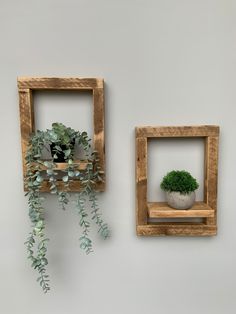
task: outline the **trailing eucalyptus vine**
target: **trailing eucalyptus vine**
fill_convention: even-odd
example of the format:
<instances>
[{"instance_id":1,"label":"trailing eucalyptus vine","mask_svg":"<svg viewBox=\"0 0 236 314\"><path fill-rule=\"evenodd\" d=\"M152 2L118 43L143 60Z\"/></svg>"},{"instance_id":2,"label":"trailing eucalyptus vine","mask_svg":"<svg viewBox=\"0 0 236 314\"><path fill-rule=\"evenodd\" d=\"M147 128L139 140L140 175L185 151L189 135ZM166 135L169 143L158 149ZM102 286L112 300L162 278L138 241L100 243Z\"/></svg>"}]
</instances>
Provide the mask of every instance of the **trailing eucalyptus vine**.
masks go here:
<instances>
[{"instance_id":1,"label":"trailing eucalyptus vine","mask_svg":"<svg viewBox=\"0 0 236 314\"><path fill-rule=\"evenodd\" d=\"M76 210L79 217L79 224L82 228L82 233L79 239L81 248L88 254L92 251L92 241L89 236L91 224L89 217L94 221L98 228L100 234L105 240L109 235L109 230L107 225L103 220L99 208L95 186L99 182L103 180L103 172L100 168L98 162L98 155L94 150L91 154L90 140L86 132L80 132L65 126L61 123L53 123L52 128L45 131L36 131L30 138L28 145L25 159L27 168L26 172L25 183L27 190L29 212L29 216L32 224L32 229L25 243L27 248L27 252L33 268L38 271L39 276L37 280L45 293L50 290L49 281L49 277L45 270L48 263L46 256L47 250L47 242L50 240L45 236L44 199L40 191L45 181L49 182L50 189L50 193L57 195L60 206L65 210L70 200L70 184L75 180L80 182L81 188L79 192L76 192ZM75 145L79 145L83 149L87 163L84 171L79 169L79 163L75 163L73 159L74 155ZM64 190L58 189L58 174L56 161L63 156L66 165L62 179ZM53 160L43 160L43 152L45 149L49 150L50 144L53 157ZM90 213L87 209L87 201L90 205Z\"/></svg>"}]
</instances>

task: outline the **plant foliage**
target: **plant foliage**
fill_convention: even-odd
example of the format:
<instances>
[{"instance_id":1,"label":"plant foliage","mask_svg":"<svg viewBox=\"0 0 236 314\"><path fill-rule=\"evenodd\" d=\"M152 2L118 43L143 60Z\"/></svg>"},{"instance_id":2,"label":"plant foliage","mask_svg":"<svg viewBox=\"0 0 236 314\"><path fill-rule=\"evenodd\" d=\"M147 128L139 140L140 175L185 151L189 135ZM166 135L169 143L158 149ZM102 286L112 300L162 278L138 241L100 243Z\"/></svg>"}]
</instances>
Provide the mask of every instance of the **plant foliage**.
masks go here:
<instances>
[{"instance_id":1,"label":"plant foliage","mask_svg":"<svg viewBox=\"0 0 236 314\"><path fill-rule=\"evenodd\" d=\"M170 172L163 178L163 179L161 183L161 188L165 191L174 192L172 191L183 193L181 194L186 194L196 190L199 186L195 178L192 177L190 173L184 170L178 171L180 170L174 170Z\"/></svg>"},{"instance_id":2,"label":"plant foliage","mask_svg":"<svg viewBox=\"0 0 236 314\"><path fill-rule=\"evenodd\" d=\"M109 235L109 230L107 225L103 220L99 208L97 198L97 193L94 188L96 183L103 180L103 173L98 164L98 155L94 150L91 154L90 140L86 132L80 132L65 126L61 123L53 123L52 128L45 131L36 131L29 140L26 155L26 163L27 169L25 182L27 189L26 197L28 197L29 217L32 224L32 229L25 243L27 248L28 256L34 269L38 271L39 276L37 280L45 293L50 290L49 281L49 277L46 273L46 268L48 261L46 256L48 239L45 234L45 224L44 213L45 209L43 204L44 200L40 191L42 184L45 180L49 181L50 187L50 193L57 195L60 206L65 210L71 198L70 191L70 185L72 181L77 180L81 183L81 191L76 193L76 210L79 216L79 224L82 229L82 233L80 237L80 246L87 254L92 252L92 241L89 235L91 223L89 218L94 221L98 228L100 234L105 240ZM55 162L57 158L57 154L63 152L67 166L62 180L64 184L64 189L59 191L58 188L58 175ZM73 162L74 148L73 143L80 146L84 150L86 158L88 162L85 171L79 171L78 165ZM42 155L44 149L48 149L48 146L53 143L57 145L54 145L53 160L47 161L43 160ZM87 200L91 208L89 213L87 209Z\"/></svg>"}]
</instances>

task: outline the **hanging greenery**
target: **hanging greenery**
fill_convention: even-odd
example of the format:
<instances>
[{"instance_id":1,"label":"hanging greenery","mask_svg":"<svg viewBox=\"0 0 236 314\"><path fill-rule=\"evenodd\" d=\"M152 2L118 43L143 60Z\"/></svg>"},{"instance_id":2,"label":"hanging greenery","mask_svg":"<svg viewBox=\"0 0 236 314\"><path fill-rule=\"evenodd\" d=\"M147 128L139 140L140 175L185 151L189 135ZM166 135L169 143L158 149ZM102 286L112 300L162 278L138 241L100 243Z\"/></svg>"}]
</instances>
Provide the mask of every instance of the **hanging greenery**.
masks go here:
<instances>
[{"instance_id":1,"label":"hanging greenery","mask_svg":"<svg viewBox=\"0 0 236 314\"><path fill-rule=\"evenodd\" d=\"M52 128L45 131L36 131L29 140L26 155L26 164L27 168L25 182L27 190L26 196L28 197L29 216L32 224L32 229L25 243L27 248L28 255L33 267L39 274L38 280L45 294L50 289L49 282L49 277L46 272L46 268L48 261L46 256L48 239L45 234L44 203L44 198L42 195L41 188L44 181L48 181L50 185L50 194L57 195L60 206L65 209L70 200L70 184L75 181L79 181L81 188L79 192L76 192L76 210L79 216L79 224L82 229L82 233L79 239L81 248L88 254L92 252L92 241L89 235L91 223L89 217L94 221L98 228L99 233L105 240L109 235L109 230L107 225L102 218L99 208L95 187L97 183L102 181L104 173L100 168L98 162L98 156L95 151L91 152L90 140L86 132L80 132L66 126L61 123L53 123ZM78 145L84 152L86 163L85 170L80 170L80 164L74 162L75 147ZM64 189L58 189L58 175L56 162L64 161L66 165L62 179ZM52 152L52 160L43 160L43 152L45 149ZM90 203L90 213L88 212L87 201Z\"/></svg>"}]
</instances>

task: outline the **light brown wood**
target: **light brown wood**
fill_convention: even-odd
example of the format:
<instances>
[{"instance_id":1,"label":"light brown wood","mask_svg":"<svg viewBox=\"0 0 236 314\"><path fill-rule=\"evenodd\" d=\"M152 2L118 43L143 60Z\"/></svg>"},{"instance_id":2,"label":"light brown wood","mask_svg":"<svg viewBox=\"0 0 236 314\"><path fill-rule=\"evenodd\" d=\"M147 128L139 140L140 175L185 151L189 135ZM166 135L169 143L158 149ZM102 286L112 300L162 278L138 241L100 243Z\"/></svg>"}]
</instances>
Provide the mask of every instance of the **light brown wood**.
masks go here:
<instances>
[{"instance_id":1,"label":"light brown wood","mask_svg":"<svg viewBox=\"0 0 236 314\"><path fill-rule=\"evenodd\" d=\"M105 155L104 116L104 83L103 79L97 78L57 78L53 77L49 78L41 77L19 77L18 82L20 113L21 136L22 150L22 155L23 173L25 178L26 170L25 156L30 135L35 131L34 119L33 90L93 90L93 117L94 131L93 142L94 150L98 151L99 165L102 171L105 173ZM101 191L105 191L105 174L102 182L97 183L96 190ZM73 191L80 190L79 182L75 181L73 187ZM50 192L49 187L46 182L41 191ZM63 164L57 167L63 167ZM62 185L63 185L63 182L58 182Z\"/></svg>"},{"instance_id":2,"label":"light brown wood","mask_svg":"<svg viewBox=\"0 0 236 314\"><path fill-rule=\"evenodd\" d=\"M138 225L137 228L137 235L144 236L213 236L217 234L217 230L216 226L212 225L199 224L199 223L195 224L191 223L192 224L183 224L173 223L163 224L165 223L160 224L156 224L152 223L154 224L142 225Z\"/></svg>"},{"instance_id":3,"label":"light brown wood","mask_svg":"<svg viewBox=\"0 0 236 314\"><path fill-rule=\"evenodd\" d=\"M136 229L138 235L151 236L173 235L182 236L207 236L216 235L217 229L217 221L216 217L217 211L217 180L218 158L219 127L214 125L205 125L203 126L183 126L137 127L136 130ZM161 202L147 202L147 162L148 158L147 153L147 146L148 138L161 138L163 137L169 138L176 137L201 137L205 139L205 169L204 192L204 202L197 202L191 210L178 210L172 209ZM189 218L193 218L198 217L203 218L203 223L183 222L182 223L174 221L175 218ZM173 218L173 222L166 223L162 222L155 223L147 219L149 218Z\"/></svg>"},{"instance_id":4,"label":"light brown wood","mask_svg":"<svg viewBox=\"0 0 236 314\"><path fill-rule=\"evenodd\" d=\"M215 212L217 211L217 188L218 166L218 146L219 138L217 137L208 137L205 142L205 167L204 190L204 200L211 208L215 210ZM207 224L211 224L216 225L217 221L217 218L216 213L213 217L209 218L206 219Z\"/></svg>"},{"instance_id":5,"label":"light brown wood","mask_svg":"<svg viewBox=\"0 0 236 314\"><path fill-rule=\"evenodd\" d=\"M100 162L101 170L104 171L104 182L103 184L105 189L105 120L104 99L104 93L103 84L102 86L101 84L102 88L94 88L93 91L94 107L96 103L96 107L94 109L93 119L94 121L94 150L98 152L98 155L100 159L99 164Z\"/></svg>"},{"instance_id":6,"label":"light brown wood","mask_svg":"<svg viewBox=\"0 0 236 314\"><path fill-rule=\"evenodd\" d=\"M34 109L33 104L32 91L29 89L19 89L19 97L20 117L21 139L22 152L23 170L24 176L26 172L25 153L26 155L27 146L29 139L30 134L34 131L35 124L34 123Z\"/></svg>"},{"instance_id":7,"label":"light brown wood","mask_svg":"<svg viewBox=\"0 0 236 314\"><path fill-rule=\"evenodd\" d=\"M18 88L21 89L42 90L46 90L50 89L55 90L92 90L95 88L103 88L103 79L97 78L76 78L66 77L68 78L63 77L59 78L55 77L18 77Z\"/></svg>"},{"instance_id":8,"label":"light brown wood","mask_svg":"<svg viewBox=\"0 0 236 314\"><path fill-rule=\"evenodd\" d=\"M77 170L86 170L88 164L92 164L91 162L81 161L77 160L73 162L73 166L75 166ZM68 164L66 163L54 163L55 165L55 169L58 170L66 170L64 169L68 168ZM48 168L46 166L42 165L40 165L41 170L47 170Z\"/></svg>"},{"instance_id":9,"label":"light brown wood","mask_svg":"<svg viewBox=\"0 0 236 314\"><path fill-rule=\"evenodd\" d=\"M147 224L147 169L147 139L138 137L136 139L136 216L137 224Z\"/></svg>"},{"instance_id":10,"label":"light brown wood","mask_svg":"<svg viewBox=\"0 0 236 314\"><path fill-rule=\"evenodd\" d=\"M210 125L206 125L204 126L167 126L153 127L149 126L139 127L136 128L136 132L137 136L144 137L199 137L218 136L219 134L219 127L217 126Z\"/></svg>"},{"instance_id":11,"label":"light brown wood","mask_svg":"<svg viewBox=\"0 0 236 314\"><path fill-rule=\"evenodd\" d=\"M202 202L196 202L192 208L187 210L180 210L174 209L168 206L169 205L165 202L148 202L147 206L148 208L148 213L150 218L183 218L187 217L191 218L198 217L214 217L214 210L207 205L206 203Z\"/></svg>"}]
</instances>

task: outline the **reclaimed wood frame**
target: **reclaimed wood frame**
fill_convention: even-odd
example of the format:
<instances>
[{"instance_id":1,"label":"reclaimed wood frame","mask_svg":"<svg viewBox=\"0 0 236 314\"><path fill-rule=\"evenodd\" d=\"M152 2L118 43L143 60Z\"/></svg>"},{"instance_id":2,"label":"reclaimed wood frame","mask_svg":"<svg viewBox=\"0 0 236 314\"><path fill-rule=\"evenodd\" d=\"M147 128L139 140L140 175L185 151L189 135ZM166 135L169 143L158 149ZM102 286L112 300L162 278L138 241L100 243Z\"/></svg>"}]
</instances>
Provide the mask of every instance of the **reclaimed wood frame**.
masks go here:
<instances>
[{"instance_id":1,"label":"reclaimed wood frame","mask_svg":"<svg viewBox=\"0 0 236 314\"><path fill-rule=\"evenodd\" d=\"M218 158L219 126L208 125L202 126L184 126L136 127L136 229L137 235L146 236L212 236L217 234L217 188ZM148 202L147 197L147 179L148 143L148 138L188 138L195 137L204 138L205 142L204 182L204 202L196 202L193 208L188 210L178 210L170 208L167 203L161 202ZM152 222L149 218L185 218L202 217L202 222L156 222Z\"/></svg>"},{"instance_id":2,"label":"reclaimed wood frame","mask_svg":"<svg viewBox=\"0 0 236 314\"><path fill-rule=\"evenodd\" d=\"M34 114L33 93L36 90L55 90L53 91L71 90L75 91L88 90L93 92L93 122L94 126L93 145L93 149L98 152L99 160L99 165L105 173L105 149L104 126L104 80L99 78L77 78L33 77L18 77L17 81L18 85L19 98L20 116L21 139L22 149L22 153L23 173L25 178L26 168L25 155L30 134L32 134L35 130ZM80 185L78 181L73 181L70 185L70 191L79 191ZM96 185L96 190L101 191L105 191L105 174L104 176L104 182L101 182ZM42 186L41 191L44 192L49 192L49 183L45 181ZM58 180L58 189L63 188L63 182ZM63 165L61 163L61 169L63 169Z\"/></svg>"}]
</instances>

